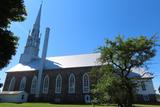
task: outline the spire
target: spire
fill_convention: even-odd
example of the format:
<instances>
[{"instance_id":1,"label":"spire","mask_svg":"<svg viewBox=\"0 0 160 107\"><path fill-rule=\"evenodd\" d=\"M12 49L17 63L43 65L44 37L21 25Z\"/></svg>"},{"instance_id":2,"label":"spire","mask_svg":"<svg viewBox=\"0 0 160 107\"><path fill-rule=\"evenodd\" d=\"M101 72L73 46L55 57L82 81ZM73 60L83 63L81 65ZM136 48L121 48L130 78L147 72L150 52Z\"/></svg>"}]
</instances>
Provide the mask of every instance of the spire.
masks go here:
<instances>
[{"instance_id":1,"label":"spire","mask_svg":"<svg viewBox=\"0 0 160 107\"><path fill-rule=\"evenodd\" d=\"M28 37L27 42L25 47L24 52L25 53L21 54L20 61L20 63L26 64L32 61L33 60L38 58L39 51L40 39L39 35L40 29L41 15L42 7L42 3L41 3L38 13L38 15L37 15L35 23L34 22L33 28L31 34L28 35Z\"/></svg>"},{"instance_id":2,"label":"spire","mask_svg":"<svg viewBox=\"0 0 160 107\"><path fill-rule=\"evenodd\" d=\"M32 32L31 36L35 37L33 38L39 37L40 26L41 18L42 7L42 3L41 3L38 13L37 17L36 18L35 23L34 23Z\"/></svg>"},{"instance_id":3,"label":"spire","mask_svg":"<svg viewBox=\"0 0 160 107\"><path fill-rule=\"evenodd\" d=\"M41 3L37 17L33 28L36 28L38 30L40 27L41 16L42 4L43 3Z\"/></svg>"}]
</instances>

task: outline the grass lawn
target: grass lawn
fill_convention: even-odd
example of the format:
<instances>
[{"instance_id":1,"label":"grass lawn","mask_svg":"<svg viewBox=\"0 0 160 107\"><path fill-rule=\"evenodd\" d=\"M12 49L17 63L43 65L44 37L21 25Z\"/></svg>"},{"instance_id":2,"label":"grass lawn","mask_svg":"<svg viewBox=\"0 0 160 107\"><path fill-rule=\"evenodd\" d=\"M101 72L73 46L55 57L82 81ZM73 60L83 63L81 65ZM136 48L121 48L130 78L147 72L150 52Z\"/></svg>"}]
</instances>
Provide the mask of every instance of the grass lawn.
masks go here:
<instances>
[{"instance_id":1,"label":"grass lawn","mask_svg":"<svg viewBox=\"0 0 160 107\"><path fill-rule=\"evenodd\" d=\"M94 107L92 105L78 105L64 104L57 104L43 103L24 103L20 104L12 103L0 103L0 107ZM136 107L160 107L160 105L136 105ZM103 106L97 105L95 107L117 107L115 106Z\"/></svg>"}]
</instances>

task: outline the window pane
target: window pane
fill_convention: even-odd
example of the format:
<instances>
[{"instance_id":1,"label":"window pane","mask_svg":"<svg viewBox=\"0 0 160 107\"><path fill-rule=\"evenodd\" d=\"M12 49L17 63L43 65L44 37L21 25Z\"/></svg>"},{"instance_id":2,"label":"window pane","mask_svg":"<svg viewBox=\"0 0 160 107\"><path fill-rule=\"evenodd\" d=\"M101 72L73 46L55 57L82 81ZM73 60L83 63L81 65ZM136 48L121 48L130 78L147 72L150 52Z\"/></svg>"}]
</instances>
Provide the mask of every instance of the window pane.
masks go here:
<instances>
[{"instance_id":1,"label":"window pane","mask_svg":"<svg viewBox=\"0 0 160 107\"><path fill-rule=\"evenodd\" d=\"M57 74L56 81L55 93L61 93L62 82L62 78L60 74L58 76Z\"/></svg>"},{"instance_id":2,"label":"window pane","mask_svg":"<svg viewBox=\"0 0 160 107\"><path fill-rule=\"evenodd\" d=\"M75 78L74 74L71 74L69 78L69 93L75 93Z\"/></svg>"}]
</instances>

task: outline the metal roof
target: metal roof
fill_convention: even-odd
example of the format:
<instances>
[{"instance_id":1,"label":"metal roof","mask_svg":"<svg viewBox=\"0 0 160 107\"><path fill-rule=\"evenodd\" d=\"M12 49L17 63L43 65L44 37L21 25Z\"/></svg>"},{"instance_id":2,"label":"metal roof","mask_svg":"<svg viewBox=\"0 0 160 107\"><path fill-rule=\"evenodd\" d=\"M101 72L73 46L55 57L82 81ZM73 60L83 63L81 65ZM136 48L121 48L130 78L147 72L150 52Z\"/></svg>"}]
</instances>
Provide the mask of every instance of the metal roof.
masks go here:
<instances>
[{"instance_id":1,"label":"metal roof","mask_svg":"<svg viewBox=\"0 0 160 107\"><path fill-rule=\"evenodd\" d=\"M97 60L100 56L100 53L94 53L90 54L86 54L76 55L63 56L51 57L47 57L45 61L45 64L44 69L51 69L68 68L85 67L98 66L100 65L100 62L99 64ZM31 71L35 71L39 69L40 67L39 68L41 61L41 59L38 59L34 60L30 63L26 65L20 63L16 65L7 71L8 72L18 72ZM129 74L129 77L134 77L149 78L153 78L153 75L151 73L147 72L146 71L144 68L133 68L132 70L133 72Z\"/></svg>"},{"instance_id":2,"label":"metal roof","mask_svg":"<svg viewBox=\"0 0 160 107\"><path fill-rule=\"evenodd\" d=\"M91 53L93 54L89 54L73 55L66 56L50 57L46 58L45 62L44 69L49 69L66 68L83 67L92 66L97 66L101 64L96 60L100 57L100 53ZM33 71L38 70L38 69L40 65L40 61L42 60L38 59L35 59L37 60L34 60L30 63L26 65L25 65L21 63L20 63L16 65L7 71L9 72L26 71Z\"/></svg>"}]
</instances>

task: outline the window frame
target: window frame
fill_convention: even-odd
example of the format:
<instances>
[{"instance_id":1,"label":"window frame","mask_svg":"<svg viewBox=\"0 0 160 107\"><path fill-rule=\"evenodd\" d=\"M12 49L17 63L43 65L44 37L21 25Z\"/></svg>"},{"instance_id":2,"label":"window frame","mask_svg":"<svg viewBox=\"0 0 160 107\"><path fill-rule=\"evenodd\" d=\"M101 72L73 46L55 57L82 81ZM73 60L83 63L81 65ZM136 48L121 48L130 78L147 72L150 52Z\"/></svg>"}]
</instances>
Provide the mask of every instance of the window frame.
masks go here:
<instances>
[{"instance_id":1,"label":"window frame","mask_svg":"<svg viewBox=\"0 0 160 107\"><path fill-rule=\"evenodd\" d=\"M142 81L141 84L141 89L144 91L146 91L146 85L144 81Z\"/></svg>"},{"instance_id":2,"label":"window frame","mask_svg":"<svg viewBox=\"0 0 160 107\"><path fill-rule=\"evenodd\" d=\"M11 81L10 79L10 83L9 86L8 91L14 91L15 87L16 79L15 77L12 77Z\"/></svg>"},{"instance_id":3,"label":"window frame","mask_svg":"<svg viewBox=\"0 0 160 107\"><path fill-rule=\"evenodd\" d=\"M71 73L68 80L69 80L68 93L70 94L74 94L75 92L75 86L76 82L75 75L72 73ZM71 88L71 81L72 77L74 81L73 82L73 86Z\"/></svg>"},{"instance_id":4,"label":"window frame","mask_svg":"<svg viewBox=\"0 0 160 107\"><path fill-rule=\"evenodd\" d=\"M44 94L48 94L49 86L49 77L50 76L46 75L43 80L43 86L42 93ZM47 79L48 83L46 85L46 81Z\"/></svg>"},{"instance_id":5,"label":"window frame","mask_svg":"<svg viewBox=\"0 0 160 107\"><path fill-rule=\"evenodd\" d=\"M20 92L21 91L24 91L26 86L26 80L27 80L25 76L21 79L21 81L19 87ZM25 87L22 87L23 86Z\"/></svg>"},{"instance_id":6,"label":"window frame","mask_svg":"<svg viewBox=\"0 0 160 107\"><path fill-rule=\"evenodd\" d=\"M30 91L31 94L36 94L37 84L37 76L34 76L32 79L32 81ZM35 85L34 87L32 86Z\"/></svg>"},{"instance_id":7,"label":"window frame","mask_svg":"<svg viewBox=\"0 0 160 107\"><path fill-rule=\"evenodd\" d=\"M90 79L88 73L85 73L84 75L83 73L82 82L83 93L89 93L90 91ZM86 87L85 85L85 76L87 76L87 80L88 82Z\"/></svg>"},{"instance_id":8,"label":"window frame","mask_svg":"<svg viewBox=\"0 0 160 107\"><path fill-rule=\"evenodd\" d=\"M55 91L56 94L60 94L62 90L62 78L61 74L58 74L56 78ZM58 88L58 83L60 80L60 85L59 83L60 86Z\"/></svg>"}]
</instances>

